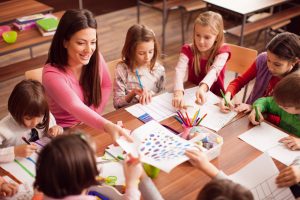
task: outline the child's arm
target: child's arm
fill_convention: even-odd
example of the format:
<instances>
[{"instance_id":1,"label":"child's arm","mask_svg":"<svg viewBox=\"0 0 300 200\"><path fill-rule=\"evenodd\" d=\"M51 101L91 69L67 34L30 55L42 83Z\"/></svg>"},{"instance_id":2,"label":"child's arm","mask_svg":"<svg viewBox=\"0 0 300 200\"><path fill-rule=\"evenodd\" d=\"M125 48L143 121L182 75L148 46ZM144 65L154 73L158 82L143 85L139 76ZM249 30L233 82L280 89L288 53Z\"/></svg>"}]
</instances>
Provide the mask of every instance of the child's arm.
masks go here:
<instances>
[{"instance_id":1,"label":"child's arm","mask_svg":"<svg viewBox=\"0 0 300 200\"><path fill-rule=\"evenodd\" d=\"M24 158L28 157L38 149L36 145L32 143L29 145L30 144L25 144L19 145L14 147L14 153L15 157L20 157Z\"/></svg>"},{"instance_id":2,"label":"child's arm","mask_svg":"<svg viewBox=\"0 0 300 200\"><path fill-rule=\"evenodd\" d=\"M253 103L253 107L251 112L248 117L252 124L257 125L261 123L264 119L262 113L267 112L270 110L270 107L272 103L272 97L263 97L258 99ZM256 107L257 109L254 108ZM259 119L256 118L258 117Z\"/></svg>"},{"instance_id":3,"label":"child's arm","mask_svg":"<svg viewBox=\"0 0 300 200\"><path fill-rule=\"evenodd\" d=\"M144 200L163 200L163 198L153 182L152 182L151 178L149 178L145 172L142 175L140 185L139 183L139 188L141 192L142 196Z\"/></svg>"},{"instance_id":4,"label":"child's arm","mask_svg":"<svg viewBox=\"0 0 300 200\"><path fill-rule=\"evenodd\" d=\"M220 171L212 164L209 161L207 157L201 150L191 149L190 150L186 150L185 156L189 157L191 164L202 171L207 175L212 178L216 178Z\"/></svg>"},{"instance_id":5,"label":"child's arm","mask_svg":"<svg viewBox=\"0 0 300 200\"><path fill-rule=\"evenodd\" d=\"M184 86L183 86L185 75L186 77L188 67L188 63L189 59L188 58L185 54L181 53L177 64L175 68L175 72L174 91L174 96L172 101L172 105L176 108L182 108L184 105L183 96Z\"/></svg>"},{"instance_id":6,"label":"child's arm","mask_svg":"<svg viewBox=\"0 0 300 200\"><path fill-rule=\"evenodd\" d=\"M138 189L139 180L143 172L143 168L142 168L141 164L138 159L134 158L129 155L125 160L124 163L124 171L126 186L126 191L124 197L124 199L133 200L139 200L141 195L139 190Z\"/></svg>"},{"instance_id":7,"label":"child's arm","mask_svg":"<svg viewBox=\"0 0 300 200\"><path fill-rule=\"evenodd\" d=\"M278 187L288 187L298 183L300 183L300 157L297 157L293 164L292 165L287 167L281 171L280 172L280 173L276 179L276 184L277 182Z\"/></svg>"},{"instance_id":8,"label":"child's arm","mask_svg":"<svg viewBox=\"0 0 300 200\"><path fill-rule=\"evenodd\" d=\"M48 136L52 138L53 137L55 137L59 135L63 134L64 131L62 127L58 125L54 125L56 126L51 126L53 127L49 128L47 135L48 133Z\"/></svg>"},{"instance_id":9,"label":"child's arm","mask_svg":"<svg viewBox=\"0 0 300 200\"><path fill-rule=\"evenodd\" d=\"M18 190L18 186L17 185L12 183L7 183L1 176L0 179L0 197L11 197L15 194L16 194Z\"/></svg>"}]
</instances>

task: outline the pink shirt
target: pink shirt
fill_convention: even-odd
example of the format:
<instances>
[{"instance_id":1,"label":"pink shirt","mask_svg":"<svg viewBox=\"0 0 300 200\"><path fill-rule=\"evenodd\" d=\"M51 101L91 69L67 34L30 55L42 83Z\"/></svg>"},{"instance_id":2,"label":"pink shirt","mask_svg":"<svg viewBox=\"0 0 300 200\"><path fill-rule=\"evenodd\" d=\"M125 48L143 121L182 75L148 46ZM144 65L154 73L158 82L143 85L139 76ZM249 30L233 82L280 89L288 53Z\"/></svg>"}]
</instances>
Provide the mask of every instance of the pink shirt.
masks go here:
<instances>
[{"instance_id":1,"label":"pink shirt","mask_svg":"<svg viewBox=\"0 0 300 200\"><path fill-rule=\"evenodd\" d=\"M46 64L43 70L43 74L42 81L45 88L49 103L50 109L56 120L57 124L63 127L69 127L78 123L83 122L90 126L98 129L102 129L104 124L108 121L100 115L107 102L110 95L112 86L110 77L106 62L101 54L99 54L99 75L101 80L100 85L102 93L102 98L99 107L89 106L85 105L84 102L83 91L78 81L75 77L72 71L66 68L65 72L55 67L50 64Z\"/></svg>"}]
</instances>

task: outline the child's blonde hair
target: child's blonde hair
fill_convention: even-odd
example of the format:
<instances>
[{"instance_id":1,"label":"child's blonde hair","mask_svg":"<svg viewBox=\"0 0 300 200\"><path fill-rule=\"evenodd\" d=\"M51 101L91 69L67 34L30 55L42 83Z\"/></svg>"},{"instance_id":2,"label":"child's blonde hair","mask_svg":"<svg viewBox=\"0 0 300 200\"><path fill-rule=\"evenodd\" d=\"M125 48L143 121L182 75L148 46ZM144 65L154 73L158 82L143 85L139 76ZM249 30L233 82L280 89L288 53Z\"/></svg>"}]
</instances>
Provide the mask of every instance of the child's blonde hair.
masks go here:
<instances>
[{"instance_id":1,"label":"child's blonde hair","mask_svg":"<svg viewBox=\"0 0 300 200\"><path fill-rule=\"evenodd\" d=\"M198 49L197 48L195 38L195 28L196 24L198 24L202 26L209 26L214 34L218 35L217 36L209 56L205 67L205 71L207 72L212 64L215 57L219 48L221 47L224 42L224 28L222 16L218 13L210 11L206 11L206 12L201 13L196 19L194 23L194 29L193 42L192 49L194 56L193 64L195 73L198 76L200 73L200 53Z\"/></svg>"},{"instance_id":2,"label":"child's blonde hair","mask_svg":"<svg viewBox=\"0 0 300 200\"><path fill-rule=\"evenodd\" d=\"M137 24L132 26L128 29L128 30L125 41L122 51L122 60L132 71L134 67L135 55L135 53L137 45L142 42L146 42L153 41L154 43L154 53L153 57L150 62L150 70L152 70L155 65L159 53L158 50L158 45L153 31L144 25Z\"/></svg>"},{"instance_id":3,"label":"child's blonde hair","mask_svg":"<svg viewBox=\"0 0 300 200\"><path fill-rule=\"evenodd\" d=\"M277 104L281 106L290 107L294 107L298 109L300 108L300 72L299 70L297 71L292 73L283 78L275 87L273 93L273 97Z\"/></svg>"}]
</instances>

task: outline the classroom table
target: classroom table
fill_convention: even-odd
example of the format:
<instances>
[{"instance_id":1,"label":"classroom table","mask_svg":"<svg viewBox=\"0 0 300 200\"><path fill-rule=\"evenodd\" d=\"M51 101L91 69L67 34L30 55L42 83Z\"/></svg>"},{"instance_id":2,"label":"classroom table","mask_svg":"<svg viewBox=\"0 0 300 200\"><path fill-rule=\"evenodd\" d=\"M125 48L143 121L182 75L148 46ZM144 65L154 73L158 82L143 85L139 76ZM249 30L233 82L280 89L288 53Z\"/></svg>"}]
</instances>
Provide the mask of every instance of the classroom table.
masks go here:
<instances>
[{"instance_id":1,"label":"classroom table","mask_svg":"<svg viewBox=\"0 0 300 200\"><path fill-rule=\"evenodd\" d=\"M236 137L253 126L249 123L247 116L238 115L236 120L228 124L218 132L223 137L224 141L220 156L212 161L213 164L228 174L235 172L260 155L262 153ZM188 200L195 199L200 190L206 183L210 181L210 178L197 169L192 166L188 161L175 168L168 174L161 171L158 176L158 177L153 180L163 197L167 200L179 199L184 200ZM113 143L112 139L109 134L102 131L97 130L86 125L82 124L83 125L78 125L73 129L84 132L90 135L97 145L97 155L103 155L105 147ZM107 114L103 116L115 123L121 119L125 128L132 130L142 125L143 123L133 116L128 113L125 109L121 109ZM178 131L182 131L182 126L172 117L160 122L163 124L168 125ZM276 165L279 169L283 169L285 166L274 159ZM6 175L6 172L2 170L2 175Z\"/></svg>"},{"instance_id":2,"label":"classroom table","mask_svg":"<svg viewBox=\"0 0 300 200\"><path fill-rule=\"evenodd\" d=\"M37 28L33 28L33 29L22 31L18 31L18 34L17 39L15 43L11 44L6 43L4 40L0 40L0 56L15 52L20 50L29 48L30 50L30 57L33 58L32 47L49 42L52 40L53 36L42 36L38 29ZM57 17L59 19L61 18L65 11L60 11L52 14Z\"/></svg>"},{"instance_id":3,"label":"classroom table","mask_svg":"<svg viewBox=\"0 0 300 200\"><path fill-rule=\"evenodd\" d=\"M0 25L2 25L13 22L15 19L21 17L35 14L40 13L47 13L52 12L54 8L45 4L39 2L34 0L8 0L10 1L1 2L0 5Z\"/></svg>"},{"instance_id":4,"label":"classroom table","mask_svg":"<svg viewBox=\"0 0 300 200\"><path fill-rule=\"evenodd\" d=\"M244 36L244 27L246 23L247 17L251 14L268 8L272 8L275 6L288 2L290 0L250 0L246 1L236 0L202 0L204 1L209 5L215 7L229 11L237 14L242 16L241 29L241 35L239 43L240 46L243 46Z\"/></svg>"}]
</instances>

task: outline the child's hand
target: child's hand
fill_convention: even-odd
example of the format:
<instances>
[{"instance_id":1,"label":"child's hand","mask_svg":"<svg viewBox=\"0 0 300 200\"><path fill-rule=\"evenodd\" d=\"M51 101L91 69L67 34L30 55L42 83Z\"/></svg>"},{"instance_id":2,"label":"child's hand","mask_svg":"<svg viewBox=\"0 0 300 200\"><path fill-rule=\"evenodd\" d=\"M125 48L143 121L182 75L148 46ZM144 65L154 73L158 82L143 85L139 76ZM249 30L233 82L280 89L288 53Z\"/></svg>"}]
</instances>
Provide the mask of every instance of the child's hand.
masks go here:
<instances>
[{"instance_id":1,"label":"child's hand","mask_svg":"<svg viewBox=\"0 0 300 200\"><path fill-rule=\"evenodd\" d=\"M18 145L20 146L15 146L14 149L15 157L21 157L25 158L30 156L31 154L37 150L37 146L31 143L30 145L26 144Z\"/></svg>"},{"instance_id":2,"label":"child's hand","mask_svg":"<svg viewBox=\"0 0 300 200\"><path fill-rule=\"evenodd\" d=\"M152 92L150 91L145 90L147 89L143 89L141 95L140 93L139 102L140 103L143 105L148 104L151 102L152 96Z\"/></svg>"},{"instance_id":3,"label":"child's hand","mask_svg":"<svg viewBox=\"0 0 300 200\"><path fill-rule=\"evenodd\" d=\"M130 155L128 155L125 160L124 165L124 171L126 182L126 187L130 188L134 187L137 188L138 186L139 180L142 175L144 172L143 168L138 158L135 158Z\"/></svg>"},{"instance_id":4,"label":"child's hand","mask_svg":"<svg viewBox=\"0 0 300 200\"><path fill-rule=\"evenodd\" d=\"M234 109L234 106L230 99L231 99L231 93L229 92L228 91L225 95L226 101L227 99L228 106L226 106L226 102L225 102L224 98L222 98L219 104L219 105L221 112L225 113L232 112L230 111Z\"/></svg>"},{"instance_id":5,"label":"child's hand","mask_svg":"<svg viewBox=\"0 0 300 200\"><path fill-rule=\"evenodd\" d=\"M285 137L279 140L279 142L281 142L290 149L295 151L296 150L300 150L300 138L298 138L291 136L287 136L289 137Z\"/></svg>"},{"instance_id":6,"label":"child's hand","mask_svg":"<svg viewBox=\"0 0 300 200\"><path fill-rule=\"evenodd\" d=\"M0 197L11 197L17 193L18 189L18 185L11 183L3 182L0 187Z\"/></svg>"},{"instance_id":7,"label":"child's hand","mask_svg":"<svg viewBox=\"0 0 300 200\"><path fill-rule=\"evenodd\" d=\"M206 84L201 84L198 88L196 92L196 103L202 105L207 101L207 94L206 94L208 90L208 88Z\"/></svg>"},{"instance_id":8,"label":"child's hand","mask_svg":"<svg viewBox=\"0 0 300 200\"><path fill-rule=\"evenodd\" d=\"M133 142L133 139L128 135L126 130L119 126L109 121L109 122L104 125L104 131L110 134L112 137L114 141L115 142L120 136L124 136L125 137L127 141L132 142Z\"/></svg>"},{"instance_id":9,"label":"child's hand","mask_svg":"<svg viewBox=\"0 0 300 200\"><path fill-rule=\"evenodd\" d=\"M259 121L256 121L256 113L255 109L252 109L252 110L248 117L250 121L253 125L258 125L263 121L264 121L263 115L261 113L259 108L257 108L259 117Z\"/></svg>"},{"instance_id":10,"label":"child's hand","mask_svg":"<svg viewBox=\"0 0 300 200\"><path fill-rule=\"evenodd\" d=\"M211 164L206 155L199 149L188 149L187 151L186 149L185 155L191 160L189 160L192 165L199 169L212 178L214 178L217 174L219 171L215 166Z\"/></svg>"},{"instance_id":11,"label":"child's hand","mask_svg":"<svg viewBox=\"0 0 300 200\"><path fill-rule=\"evenodd\" d=\"M56 126L51 126L53 127L49 128L48 132L48 136L51 137L57 137L55 136L59 135L63 134L63 130L64 131L62 127L57 125L54 125Z\"/></svg>"},{"instance_id":12,"label":"child's hand","mask_svg":"<svg viewBox=\"0 0 300 200\"><path fill-rule=\"evenodd\" d=\"M242 112L247 113L251 111L252 110L252 106L248 104L242 103L238 104L237 104L236 108L234 110L237 112Z\"/></svg>"},{"instance_id":13,"label":"child's hand","mask_svg":"<svg viewBox=\"0 0 300 200\"><path fill-rule=\"evenodd\" d=\"M291 165L293 166L289 166L282 170L279 175L278 175L276 179L276 183L278 186L279 187L288 187L300 182L300 166L296 165L295 166Z\"/></svg>"},{"instance_id":14,"label":"child's hand","mask_svg":"<svg viewBox=\"0 0 300 200\"><path fill-rule=\"evenodd\" d=\"M183 97L183 91L179 90L175 91L174 92L174 97L173 95L172 103L173 107L177 108L178 109L182 109L185 105Z\"/></svg>"}]
</instances>

